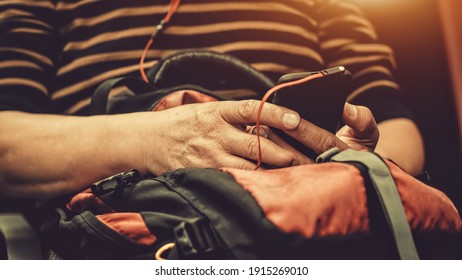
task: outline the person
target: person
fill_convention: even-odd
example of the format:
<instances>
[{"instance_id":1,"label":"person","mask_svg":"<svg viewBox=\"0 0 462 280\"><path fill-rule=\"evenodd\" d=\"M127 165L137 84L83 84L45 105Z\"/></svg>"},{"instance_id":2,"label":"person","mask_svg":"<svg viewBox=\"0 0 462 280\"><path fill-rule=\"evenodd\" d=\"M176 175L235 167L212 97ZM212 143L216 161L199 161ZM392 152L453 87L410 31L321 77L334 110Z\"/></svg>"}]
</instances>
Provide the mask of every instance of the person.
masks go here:
<instances>
[{"instance_id":1,"label":"person","mask_svg":"<svg viewBox=\"0 0 462 280\"><path fill-rule=\"evenodd\" d=\"M127 114L88 116L88 105L95 88L106 79L119 76L136 75L142 50L156 25L164 16L170 2L166 0L98 1L0 1L1 35L0 66L0 196L14 198L49 198L76 192L105 177L135 168L144 173L160 174L166 171L184 167L232 167L250 169L255 168L257 137L239 128L243 125L254 125L259 102L250 96L231 96L239 100L186 105L159 112L140 112ZM247 62L273 79L287 73L317 70L342 64L353 73L353 88L343 115L344 127L335 135L322 130L289 109L270 104L265 105L262 112L262 147L264 163L280 167L313 162L278 138L268 127L283 129L290 135L319 153L333 147L373 150L386 158L391 159L412 175L422 171L424 158L423 145L419 131L401 98L400 89L393 77L395 69L392 50L379 42L373 28L356 6L349 1L295 0L249 1L183 0L163 35L157 38L146 59L145 68L150 68L162 57L182 49L201 48L233 55Z\"/></svg>"}]
</instances>

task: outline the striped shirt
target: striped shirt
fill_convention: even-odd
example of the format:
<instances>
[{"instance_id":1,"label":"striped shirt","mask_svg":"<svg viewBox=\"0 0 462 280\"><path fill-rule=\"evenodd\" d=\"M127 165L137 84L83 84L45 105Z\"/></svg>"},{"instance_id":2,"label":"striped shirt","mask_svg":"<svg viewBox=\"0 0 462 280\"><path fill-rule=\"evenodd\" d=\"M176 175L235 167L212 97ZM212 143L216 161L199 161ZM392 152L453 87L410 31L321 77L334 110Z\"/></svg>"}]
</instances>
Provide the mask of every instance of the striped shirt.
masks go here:
<instances>
[{"instance_id":1,"label":"striped shirt","mask_svg":"<svg viewBox=\"0 0 462 280\"><path fill-rule=\"evenodd\" d=\"M184 0L163 35L157 38L146 59L145 67L150 68L162 57L182 49L198 48L231 54L247 62L273 79L287 73L317 70L343 64L353 73L353 88L349 100L371 107L379 120L407 115L406 109L399 100L399 87L393 78L395 67L392 50L387 46L378 42L374 28L352 1L344 0ZM0 0L0 108L52 113L85 115L92 94L97 86L107 79L120 76L138 76L138 63L149 36L168 10L169 0L108 0L104 1L86 0L42 1Z\"/></svg>"}]
</instances>

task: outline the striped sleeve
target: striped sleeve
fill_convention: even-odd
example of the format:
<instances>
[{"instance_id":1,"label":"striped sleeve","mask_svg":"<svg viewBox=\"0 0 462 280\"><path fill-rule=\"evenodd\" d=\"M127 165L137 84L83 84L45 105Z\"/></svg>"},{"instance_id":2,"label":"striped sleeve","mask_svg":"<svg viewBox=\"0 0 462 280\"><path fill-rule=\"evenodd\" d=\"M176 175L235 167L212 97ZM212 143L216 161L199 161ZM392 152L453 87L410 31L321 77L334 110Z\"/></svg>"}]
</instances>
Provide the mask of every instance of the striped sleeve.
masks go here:
<instances>
[{"instance_id":1,"label":"striped sleeve","mask_svg":"<svg viewBox=\"0 0 462 280\"><path fill-rule=\"evenodd\" d=\"M53 22L56 18L53 1L31 1L19 0L17 1L0 1L0 110L18 110L30 112L45 112L49 101L50 84L54 75L54 66L57 54L57 41L54 33Z\"/></svg>"},{"instance_id":2,"label":"striped sleeve","mask_svg":"<svg viewBox=\"0 0 462 280\"><path fill-rule=\"evenodd\" d=\"M358 7L353 0L327 0L318 2L318 7L316 15L319 23L319 36L321 51L328 67L343 65L353 73L353 88L348 100L352 103L366 106L370 108L378 122L388 119L401 117L412 118L409 110L403 100L400 87L395 80L396 65L393 52L391 48L379 42L374 28Z\"/></svg>"}]
</instances>

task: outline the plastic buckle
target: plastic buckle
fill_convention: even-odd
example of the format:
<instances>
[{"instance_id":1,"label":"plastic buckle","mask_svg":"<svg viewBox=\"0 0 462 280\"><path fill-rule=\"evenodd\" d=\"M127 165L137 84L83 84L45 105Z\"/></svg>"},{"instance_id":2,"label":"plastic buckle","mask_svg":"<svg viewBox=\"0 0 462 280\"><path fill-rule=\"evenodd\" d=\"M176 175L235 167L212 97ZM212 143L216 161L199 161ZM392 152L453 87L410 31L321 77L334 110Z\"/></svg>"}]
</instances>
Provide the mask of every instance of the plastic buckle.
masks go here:
<instances>
[{"instance_id":1,"label":"plastic buckle","mask_svg":"<svg viewBox=\"0 0 462 280\"><path fill-rule=\"evenodd\" d=\"M108 193L113 192L116 194L120 192L124 188L127 186L135 183L142 179L141 173L137 170L133 169L132 171L120 173L108 178L101 181L91 186L92 193L96 197L98 197Z\"/></svg>"},{"instance_id":2,"label":"plastic buckle","mask_svg":"<svg viewBox=\"0 0 462 280\"><path fill-rule=\"evenodd\" d=\"M222 251L222 247L218 236L208 220L204 219L199 219L193 222L182 222L173 230L177 250L180 256L187 259L194 259L203 258L212 255L214 255Z\"/></svg>"}]
</instances>

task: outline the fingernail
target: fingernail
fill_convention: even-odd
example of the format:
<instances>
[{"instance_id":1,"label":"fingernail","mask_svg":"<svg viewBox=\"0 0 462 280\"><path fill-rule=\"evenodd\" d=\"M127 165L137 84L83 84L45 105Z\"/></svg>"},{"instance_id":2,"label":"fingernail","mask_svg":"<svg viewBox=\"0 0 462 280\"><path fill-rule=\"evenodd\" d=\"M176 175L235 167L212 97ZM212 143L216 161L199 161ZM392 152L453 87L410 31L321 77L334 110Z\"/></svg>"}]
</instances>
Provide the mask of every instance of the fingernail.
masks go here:
<instances>
[{"instance_id":1,"label":"fingernail","mask_svg":"<svg viewBox=\"0 0 462 280\"><path fill-rule=\"evenodd\" d=\"M345 103L345 108L346 112L350 117L354 118L356 115L356 108L352 105L348 103Z\"/></svg>"},{"instance_id":2,"label":"fingernail","mask_svg":"<svg viewBox=\"0 0 462 280\"><path fill-rule=\"evenodd\" d=\"M290 113L285 113L283 116L283 121L286 127L289 128L294 128L299 124L300 120L300 118L298 114Z\"/></svg>"}]
</instances>

